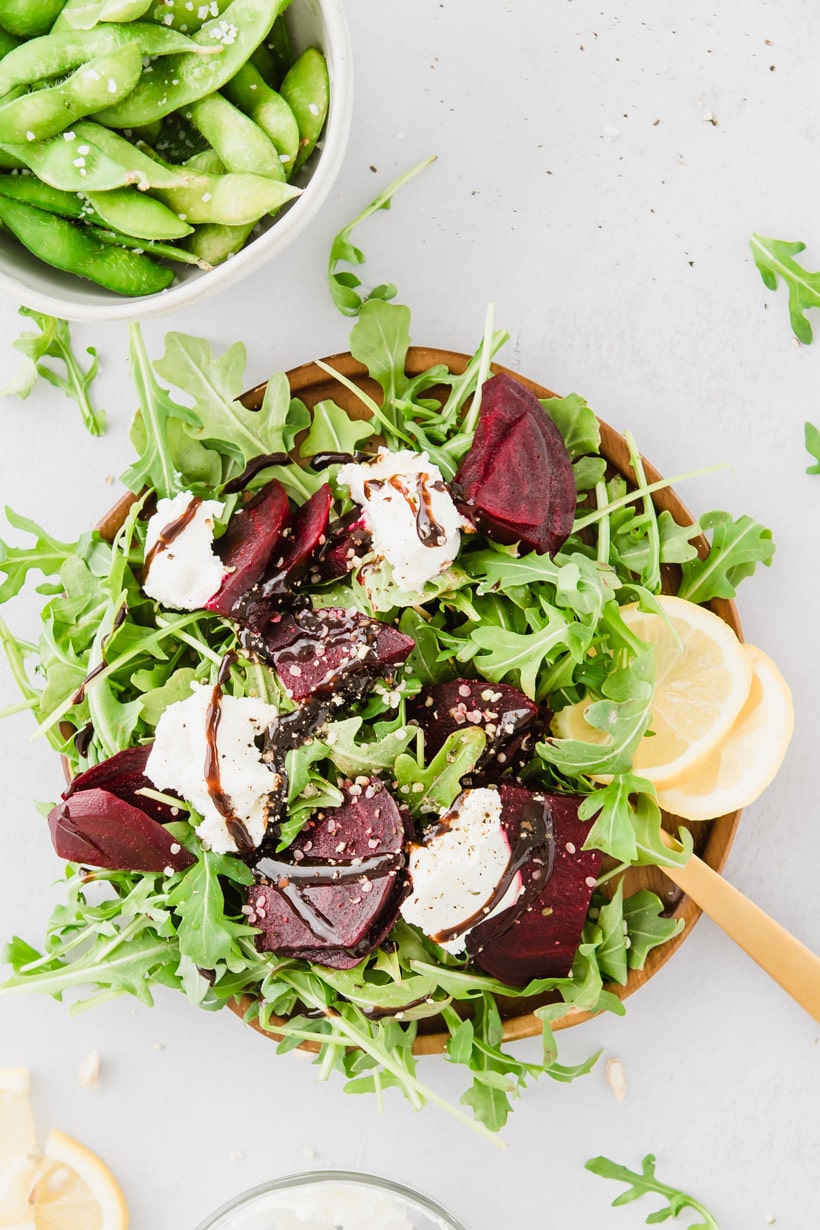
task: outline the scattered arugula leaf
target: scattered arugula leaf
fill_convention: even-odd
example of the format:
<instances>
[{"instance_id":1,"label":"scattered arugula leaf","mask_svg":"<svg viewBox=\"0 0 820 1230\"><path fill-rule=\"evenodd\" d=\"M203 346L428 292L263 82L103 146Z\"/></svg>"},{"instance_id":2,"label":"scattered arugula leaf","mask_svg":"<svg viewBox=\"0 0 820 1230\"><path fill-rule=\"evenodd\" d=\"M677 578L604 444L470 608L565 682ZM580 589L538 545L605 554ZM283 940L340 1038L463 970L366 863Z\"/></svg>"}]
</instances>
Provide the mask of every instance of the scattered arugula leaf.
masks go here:
<instances>
[{"instance_id":1,"label":"scattered arugula leaf","mask_svg":"<svg viewBox=\"0 0 820 1230\"><path fill-rule=\"evenodd\" d=\"M426 767L411 755L404 753L395 758L394 768L400 800L405 803L415 818L433 812L442 812L451 806L462 789L461 779L474 768L486 746L486 734L477 727L467 727L449 735L442 747Z\"/></svg>"},{"instance_id":2,"label":"scattered arugula leaf","mask_svg":"<svg viewBox=\"0 0 820 1230\"><path fill-rule=\"evenodd\" d=\"M807 345L813 341L813 330L805 314L807 310L820 306L820 273L810 273L792 258L805 251L805 243L766 238L756 233L751 236L750 245L756 266L766 287L776 291L779 277L787 287L790 322L793 333L800 342Z\"/></svg>"},{"instance_id":3,"label":"scattered arugula leaf","mask_svg":"<svg viewBox=\"0 0 820 1230\"><path fill-rule=\"evenodd\" d=\"M820 429L807 420L804 426L805 438L805 446L808 453L815 459L815 463L805 469L807 474L816 474L820 473Z\"/></svg>"},{"instance_id":4,"label":"scattered arugula leaf","mask_svg":"<svg viewBox=\"0 0 820 1230\"><path fill-rule=\"evenodd\" d=\"M300 455L306 459L321 453L355 453L360 443L374 434L374 428L369 422L362 420L354 420L337 404L330 400L322 400L314 407L310 429L300 448Z\"/></svg>"},{"instance_id":5,"label":"scattered arugula leaf","mask_svg":"<svg viewBox=\"0 0 820 1230\"><path fill-rule=\"evenodd\" d=\"M683 579L678 593L680 597L701 604L714 597L735 598L737 584L754 573L758 563L770 566L775 552L771 531L745 514L734 520L728 512L712 511L700 517L700 528L707 534L711 531L710 552L706 558L687 561L682 564Z\"/></svg>"},{"instance_id":6,"label":"scattered arugula leaf","mask_svg":"<svg viewBox=\"0 0 820 1230\"><path fill-rule=\"evenodd\" d=\"M47 315L22 305L17 312L33 320L40 332L26 330L12 343L13 347L24 355L24 360L11 382L0 391L0 395L16 395L23 399L28 398L39 376L77 402L85 426L92 436L104 435L106 424L105 411L94 408L89 391L99 369L97 351L89 346L86 351L93 361L85 371L72 350L70 327L67 321ZM44 361L49 358L62 362L64 375Z\"/></svg>"},{"instance_id":7,"label":"scattered arugula leaf","mask_svg":"<svg viewBox=\"0 0 820 1230\"><path fill-rule=\"evenodd\" d=\"M399 176L336 235L331 244L328 265L328 284L333 301L339 311L348 316L356 316L367 301L377 299L385 300L394 298L397 292L395 285L391 283L378 285L365 294L360 293L361 279L352 272L338 270L340 263L352 265L364 265L365 253L351 242L351 235L358 226L374 213L383 209L389 209L393 197L398 190L434 161L437 156L433 155Z\"/></svg>"},{"instance_id":8,"label":"scattered arugula leaf","mask_svg":"<svg viewBox=\"0 0 820 1230\"><path fill-rule=\"evenodd\" d=\"M648 1194L657 1194L666 1201L666 1206L647 1216L645 1224L655 1224L677 1218L679 1214L688 1210L699 1215L704 1220L690 1223L689 1230L720 1230L717 1220L697 1199L658 1180L655 1174L656 1159L651 1153L643 1157L641 1173L637 1173L602 1156L591 1159L585 1164L585 1168L598 1176L627 1184L629 1188L612 1201L612 1207L622 1206L637 1200Z\"/></svg>"},{"instance_id":9,"label":"scattered arugula leaf","mask_svg":"<svg viewBox=\"0 0 820 1230\"><path fill-rule=\"evenodd\" d=\"M681 932L684 927L684 920L663 916L664 907L657 895L646 889L642 889L624 902L623 915L630 943L628 948L627 961L630 969L643 969L648 955L651 950L667 942Z\"/></svg>"}]
</instances>

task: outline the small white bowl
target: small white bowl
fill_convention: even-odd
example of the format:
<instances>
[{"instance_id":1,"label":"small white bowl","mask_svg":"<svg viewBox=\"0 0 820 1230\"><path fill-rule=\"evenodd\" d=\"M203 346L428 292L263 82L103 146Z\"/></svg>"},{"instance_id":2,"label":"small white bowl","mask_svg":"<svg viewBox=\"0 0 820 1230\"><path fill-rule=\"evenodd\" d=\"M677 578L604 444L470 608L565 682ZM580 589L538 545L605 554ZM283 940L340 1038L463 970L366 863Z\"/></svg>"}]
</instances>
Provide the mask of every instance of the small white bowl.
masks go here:
<instances>
[{"instance_id":1,"label":"small white bowl","mask_svg":"<svg viewBox=\"0 0 820 1230\"><path fill-rule=\"evenodd\" d=\"M128 297L115 294L86 280L55 269L38 260L9 235L0 235L0 290L25 305L56 317L77 321L144 320L181 309L239 280L276 256L297 238L321 208L341 169L349 137L353 97L351 44L342 0L293 0L286 13L295 53L317 45L327 58L330 83L329 118L316 150L295 181L305 191L277 216L262 223L264 230L246 244L241 251L209 272L192 266L174 265L178 280L166 291L142 297Z\"/></svg>"},{"instance_id":2,"label":"small white bowl","mask_svg":"<svg viewBox=\"0 0 820 1230\"><path fill-rule=\"evenodd\" d=\"M315 1171L288 1176L249 1190L220 1208L199 1226L197 1230L273 1230L280 1225L329 1224L328 1217L342 1230L464 1230L461 1226L439 1206L424 1196L402 1185L368 1174L338 1171ZM275 1214L283 1214L283 1222Z\"/></svg>"}]
</instances>

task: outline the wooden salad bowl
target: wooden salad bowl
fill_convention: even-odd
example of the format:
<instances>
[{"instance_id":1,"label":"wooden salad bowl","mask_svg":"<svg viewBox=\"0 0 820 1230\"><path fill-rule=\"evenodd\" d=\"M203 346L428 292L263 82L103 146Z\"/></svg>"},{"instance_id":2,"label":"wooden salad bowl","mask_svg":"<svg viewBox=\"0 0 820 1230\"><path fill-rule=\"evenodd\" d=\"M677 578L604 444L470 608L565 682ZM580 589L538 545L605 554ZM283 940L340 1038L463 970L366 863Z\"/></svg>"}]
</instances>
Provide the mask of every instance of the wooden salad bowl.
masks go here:
<instances>
[{"instance_id":1,"label":"wooden salad bowl","mask_svg":"<svg viewBox=\"0 0 820 1230\"><path fill-rule=\"evenodd\" d=\"M623 1001L653 977L675 954L702 913L699 907L673 884L659 867L631 867L623 876L625 897L647 888L667 904L666 916L684 921L683 929L675 938L650 951L643 970L629 970L626 985L608 984L607 989ZM740 810L707 821L691 822L663 813L664 827L673 834L683 825L692 833L695 853L716 872L723 870L737 829ZM301 398L310 409L322 399L334 399L354 419L369 417L364 406L352 392L312 361L287 372L292 394ZM504 1022L504 1040L509 1041L541 1034L543 1025L533 1010L553 998L549 995L532 999L497 997ZM445 365L452 373L461 374L471 357L457 352L411 346L407 355L406 374L412 378L436 365ZM630 483L634 482L627 444L622 436L600 419L601 451L613 474L618 473ZM383 391L348 351L328 358L325 362L378 402ZM449 1036L435 1017L418 1021L419 1033L413 1047L416 1054L442 1053ZM652 495L657 511L668 511L679 525L693 525L694 519L674 491L665 487ZM123 522L134 497L128 494L102 519L97 528L110 541ZM707 604L743 639L736 605L731 601L715 598ZM542 399L558 396L550 390L500 365L492 364L493 373L508 372ZM561 1030L585 1021L595 1014L572 1008L552 1026ZM262 384L244 394L241 400L248 409L260 408L266 385ZM285 1022L274 1017L268 1030L253 1018L246 1022L258 1032L279 1042L275 1024ZM230 1010L244 1018L254 1003L248 995L228 1003ZM702 535L693 540L701 559L708 554L709 544ZM655 468L644 460L647 481L652 484L662 478ZM303 1041L301 1049L319 1051L318 1044Z\"/></svg>"}]
</instances>

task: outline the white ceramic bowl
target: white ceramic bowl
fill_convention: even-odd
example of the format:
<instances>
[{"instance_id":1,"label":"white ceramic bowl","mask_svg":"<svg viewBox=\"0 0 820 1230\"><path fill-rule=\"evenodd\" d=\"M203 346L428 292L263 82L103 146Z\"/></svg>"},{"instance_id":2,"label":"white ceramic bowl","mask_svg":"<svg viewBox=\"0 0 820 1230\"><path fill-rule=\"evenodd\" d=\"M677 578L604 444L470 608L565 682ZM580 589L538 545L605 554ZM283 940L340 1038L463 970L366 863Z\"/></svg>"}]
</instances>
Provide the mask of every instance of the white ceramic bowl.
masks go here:
<instances>
[{"instance_id":1,"label":"white ceramic bowl","mask_svg":"<svg viewBox=\"0 0 820 1230\"><path fill-rule=\"evenodd\" d=\"M198 1230L277 1230L281 1227L311 1226L332 1224L343 1230L464 1230L442 1208L424 1196L392 1181L365 1174L337 1171L316 1171L286 1177L252 1189L223 1206L201 1224Z\"/></svg>"},{"instance_id":2,"label":"white ceramic bowl","mask_svg":"<svg viewBox=\"0 0 820 1230\"><path fill-rule=\"evenodd\" d=\"M174 265L178 278L170 288L157 294L136 298L120 296L90 282L55 269L38 260L9 235L0 234L0 290L23 304L53 316L76 321L140 320L179 310L239 280L283 251L305 229L327 197L339 173L348 143L352 111L352 58L349 34L344 12L344 0L293 0L286 14L296 54L311 45L320 47L327 59L330 83L329 120L315 152L294 181L305 190L301 196L263 225L264 229L229 260L207 272L190 265Z\"/></svg>"}]
</instances>

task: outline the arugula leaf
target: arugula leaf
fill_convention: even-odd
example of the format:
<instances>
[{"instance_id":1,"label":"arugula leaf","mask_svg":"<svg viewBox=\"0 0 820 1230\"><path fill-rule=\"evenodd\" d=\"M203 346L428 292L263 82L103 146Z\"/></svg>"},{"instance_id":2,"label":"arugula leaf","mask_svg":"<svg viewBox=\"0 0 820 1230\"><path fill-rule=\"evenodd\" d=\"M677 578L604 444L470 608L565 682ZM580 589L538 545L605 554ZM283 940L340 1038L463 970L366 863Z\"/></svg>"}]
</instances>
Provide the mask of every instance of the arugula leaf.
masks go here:
<instances>
[{"instance_id":1,"label":"arugula leaf","mask_svg":"<svg viewBox=\"0 0 820 1230\"><path fill-rule=\"evenodd\" d=\"M805 438L805 446L810 455L815 459L815 463L806 469L806 474L816 474L820 473L820 430L812 422L807 421L804 426Z\"/></svg>"},{"instance_id":2,"label":"arugula leaf","mask_svg":"<svg viewBox=\"0 0 820 1230\"><path fill-rule=\"evenodd\" d=\"M363 717L352 717L347 719L330 723L323 737L326 754L343 774L353 777L392 768L396 759L418 735L418 727L405 725L387 733L381 738L369 742L357 743L356 738L363 724Z\"/></svg>"},{"instance_id":3,"label":"arugula leaf","mask_svg":"<svg viewBox=\"0 0 820 1230\"><path fill-rule=\"evenodd\" d=\"M512 678L517 680L522 691L531 699L542 698L545 686L543 674L544 665L553 661L561 652L568 652L575 661L581 661L589 643L589 631L582 625L572 622L561 612L542 600L538 610L526 611L530 628L525 634L503 629L480 626L472 632L471 639L482 651L475 657L475 663L482 677L494 682Z\"/></svg>"},{"instance_id":4,"label":"arugula leaf","mask_svg":"<svg viewBox=\"0 0 820 1230\"><path fill-rule=\"evenodd\" d=\"M189 958L198 966L212 970L229 955L234 940L240 936L255 934L255 930L244 924L238 924L226 917L223 891L219 882L219 875L225 875L241 883L250 884L254 880L251 871L239 860L201 850L196 864L184 873L176 887L169 892L166 899L169 906L175 909L180 919L177 931L180 954Z\"/></svg>"},{"instance_id":5,"label":"arugula leaf","mask_svg":"<svg viewBox=\"0 0 820 1230\"><path fill-rule=\"evenodd\" d=\"M403 753L395 760L394 770L399 795L414 817L418 818L426 813L442 811L450 807L461 791L461 779L474 768L486 746L486 734L477 727L468 727L451 734L428 766L424 767L411 755Z\"/></svg>"},{"instance_id":6,"label":"arugula leaf","mask_svg":"<svg viewBox=\"0 0 820 1230\"><path fill-rule=\"evenodd\" d=\"M354 420L336 403L331 400L322 400L314 406L312 421L308 434L300 447L300 456L309 458L324 452L355 453L360 442L374 434L374 427L366 420Z\"/></svg>"},{"instance_id":7,"label":"arugula leaf","mask_svg":"<svg viewBox=\"0 0 820 1230\"><path fill-rule=\"evenodd\" d=\"M433 155L401 175L386 188L348 224L338 232L331 244L328 263L328 283L333 302L341 313L348 316L356 316L366 302L376 299L392 299L398 291L392 283L378 285L365 294L360 293L361 279L351 271L339 271L339 264L360 265L365 263L365 254L351 242L351 236L356 227L377 211L390 208L392 198L399 189L435 160Z\"/></svg>"},{"instance_id":8,"label":"arugula leaf","mask_svg":"<svg viewBox=\"0 0 820 1230\"><path fill-rule=\"evenodd\" d=\"M174 420L197 427L201 422L194 412L174 401L167 390L157 383L153 368L148 358L141 330L138 324L132 323L129 327L129 362L132 380L137 392L139 407L130 438L138 451L139 456L121 476L121 480L132 492L139 493L146 485L154 487L160 497L171 497L179 492L183 486L178 459L173 450L168 426Z\"/></svg>"},{"instance_id":9,"label":"arugula leaf","mask_svg":"<svg viewBox=\"0 0 820 1230\"><path fill-rule=\"evenodd\" d=\"M627 952L624 922L623 883L621 879L611 899L598 906L597 928L600 933L600 938L596 945L596 957L599 969L604 976L621 985L625 985L627 978Z\"/></svg>"},{"instance_id":10,"label":"arugula leaf","mask_svg":"<svg viewBox=\"0 0 820 1230\"><path fill-rule=\"evenodd\" d=\"M106 412L94 408L90 396L90 387L98 372L99 364L96 350L89 346L85 352L92 358L91 366L83 370L72 349L69 323L22 305L17 312L34 320L40 332L25 330L11 345L24 355L24 361L12 381L0 391L0 395L16 395L23 399L29 396L38 378L41 377L76 401L86 428L92 436L101 436L106 430ZM65 370L64 376L44 362L47 357L61 361Z\"/></svg>"},{"instance_id":11,"label":"arugula leaf","mask_svg":"<svg viewBox=\"0 0 820 1230\"><path fill-rule=\"evenodd\" d=\"M600 449L600 427L596 416L583 397L575 393L562 397L555 397L541 400L540 403L561 433L568 452L573 461L586 454L597 454Z\"/></svg>"},{"instance_id":12,"label":"arugula leaf","mask_svg":"<svg viewBox=\"0 0 820 1230\"><path fill-rule=\"evenodd\" d=\"M215 357L207 340L175 332L166 335L164 355L153 365L157 373L178 389L184 390L193 400L193 416L187 419L189 434L198 440L218 442L221 450L236 458L243 467L260 455L282 451L281 419L274 411L275 401L271 400L257 412L245 409L237 400L243 391L243 379L246 363L246 349L242 342L233 343L220 356Z\"/></svg>"},{"instance_id":13,"label":"arugula leaf","mask_svg":"<svg viewBox=\"0 0 820 1230\"><path fill-rule=\"evenodd\" d=\"M13 547L0 540L0 572L6 573L4 582L0 587L0 603L6 602L22 589L32 570L39 571L46 577L58 576L65 561L74 553L75 545L61 542L50 535L36 523L6 507L5 511L7 520L12 527L32 535L34 539L33 546L20 548ZM38 586L37 593L60 593L61 585L47 582Z\"/></svg>"},{"instance_id":14,"label":"arugula leaf","mask_svg":"<svg viewBox=\"0 0 820 1230\"><path fill-rule=\"evenodd\" d=\"M714 597L731 598L736 596L736 585L743 579L753 574L758 563L770 566L775 550L771 531L745 514L734 520L728 512L712 511L700 518L700 525L704 532L713 532L709 555L703 560L698 559L683 563L682 569L683 575L679 596L695 603L703 603Z\"/></svg>"},{"instance_id":15,"label":"arugula leaf","mask_svg":"<svg viewBox=\"0 0 820 1230\"><path fill-rule=\"evenodd\" d=\"M656 1159L651 1153L643 1157L641 1173L635 1172L602 1156L591 1159L585 1163L585 1168L598 1176L627 1184L627 1189L612 1201L612 1207L618 1207L635 1201L648 1194L657 1194L666 1201L666 1206L647 1216L645 1224L656 1224L676 1217L688 1209L704 1219L690 1225L690 1230L720 1230L719 1224L712 1214L695 1198L658 1180L655 1174Z\"/></svg>"},{"instance_id":16,"label":"arugula leaf","mask_svg":"<svg viewBox=\"0 0 820 1230\"><path fill-rule=\"evenodd\" d=\"M667 942L681 932L684 927L684 920L663 916L664 905L656 894L645 888L628 898L623 907L623 916L626 923L629 942L627 961L630 969L643 969L649 952L654 948Z\"/></svg>"},{"instance_id":17,"label":"arugula leaf","mask_svg":"<svg viewBox=\"0 0 820 1230\"><path fill-rule=\"evenodd\" d=\"M790 322L793 333L802 344L811 344L813 337L812 327L805 315L808 309L820 306L820 273L810 273L792 258L805 250L805 243L766 238L756 233L751 236L750 245L756 266L766 287L776 291L779 277L787 287Z\"/></svg>"},{"instance_id":18,"label":"arugula leaf","mask_svg":"<svg viewBox=\"0 0 820 1230\"><path fill-rule=\"evenodd\" d=\"M592 703L585 712L585 720L607 736L607 741L598 744L579 740L552 738L536 745L536 753L541 759L573 777L590 774L625 773L631 768L632 756L650 721L652 700L654 692L654 652L649 648L609 676L603 685L605 699ZM612 856L631 862L633 843L626 837L618 838ZM597 800L603 792L598 791L591 798ZM590 811L582 818L589 818Z\"/></svg>"},{"instance_id":19,"label":"arugula leaf","mask_svg":"<svg viewBox=\"0 0 820 1230\"><path fill-rule=\"evenodd\" d=\"M406 389L408 381L405 372L406 357L410 342L410 310L406 306L386 303L376 300L372 300L362 306L357 323L351 331L349 341L351 351L356 359L366 367L370 375L383 389L385 396L385 404L389 407Z\"/></svg>"}]
</instances>

